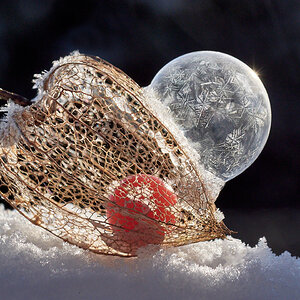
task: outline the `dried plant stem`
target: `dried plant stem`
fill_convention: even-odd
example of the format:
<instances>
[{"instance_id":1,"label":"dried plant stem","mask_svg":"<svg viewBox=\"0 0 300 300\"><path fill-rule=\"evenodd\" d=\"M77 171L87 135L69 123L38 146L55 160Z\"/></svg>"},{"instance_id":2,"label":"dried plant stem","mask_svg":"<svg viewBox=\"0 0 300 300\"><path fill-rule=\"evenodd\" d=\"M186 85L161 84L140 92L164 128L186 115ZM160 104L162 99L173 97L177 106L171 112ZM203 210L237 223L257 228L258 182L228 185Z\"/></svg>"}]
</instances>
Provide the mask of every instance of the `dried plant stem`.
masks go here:
<instances>
[{"instance_id":1,"label":"dried plant stem","mask_svg":"<svg viewBox=\"0 0 300 300\"><path fill-rule=\"evenodd\" d=\"M17 104L21 106L27 106L31 104L30 100L18 94L10 92L0 88L0 100L8 101L10 100Z\"/></svg>"}]
</instances>

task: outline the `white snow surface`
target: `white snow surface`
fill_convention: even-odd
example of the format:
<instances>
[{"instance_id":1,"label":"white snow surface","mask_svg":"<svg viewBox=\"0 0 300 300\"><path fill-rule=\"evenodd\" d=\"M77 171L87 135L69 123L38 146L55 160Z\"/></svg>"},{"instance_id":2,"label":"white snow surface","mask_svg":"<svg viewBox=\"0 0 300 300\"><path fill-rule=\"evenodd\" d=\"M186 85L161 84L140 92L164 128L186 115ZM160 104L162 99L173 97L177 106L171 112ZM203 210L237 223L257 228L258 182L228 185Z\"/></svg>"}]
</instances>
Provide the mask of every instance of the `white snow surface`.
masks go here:
<instances>
[{"instance_id":1,"label":"white snow surface","mask_svg":"<svg viewBox=\"0 0 300 300\"><path fill-rule=\"evenodd\" d=\"M242 241L230 237L226 240L209 241L171 249L145 249L141 251L138 258L130 259L97 255L66 243L40 228L33 225L16 211L6 210L0 205L0 300L47 299L63 300L124 299L233 299L300 299L300 259L293 257L287 252L279 256L274 255L267 245L265 238L261 238L256 246L252 248L246 245Z\"/></svg>"}]
</instances>

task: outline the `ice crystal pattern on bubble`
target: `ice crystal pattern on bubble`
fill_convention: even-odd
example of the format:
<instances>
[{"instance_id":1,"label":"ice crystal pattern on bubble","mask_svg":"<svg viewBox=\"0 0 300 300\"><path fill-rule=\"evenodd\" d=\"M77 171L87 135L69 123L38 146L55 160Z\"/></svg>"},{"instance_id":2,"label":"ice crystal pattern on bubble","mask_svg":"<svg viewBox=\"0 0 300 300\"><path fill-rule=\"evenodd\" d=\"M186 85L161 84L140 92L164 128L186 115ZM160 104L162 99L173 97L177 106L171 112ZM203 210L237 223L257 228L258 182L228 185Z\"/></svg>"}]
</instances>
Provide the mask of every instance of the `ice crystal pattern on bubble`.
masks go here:
<instances>
[{"instance_id":1,"label":"ice crystal pattern on bubble","mask_svg":"<svg viewBox=\"0 0 300 300\"><path fill-rule=\"evenodd\" d=\"M213 61L208 57L203 59L196 54L181 60L178 58L164 67L158 74L151 84L157 97L167 106L176 122L185 133L186 137L192 142L201 156L201 163L208 170L225 180L237 176L236 172L249 162L254 160L268 131L270 122L269 115L269 108L266 104L263 91L258 91L255 81L250 78L230 64L225 65L223 61Z\"/></svg>"}]
</instances>

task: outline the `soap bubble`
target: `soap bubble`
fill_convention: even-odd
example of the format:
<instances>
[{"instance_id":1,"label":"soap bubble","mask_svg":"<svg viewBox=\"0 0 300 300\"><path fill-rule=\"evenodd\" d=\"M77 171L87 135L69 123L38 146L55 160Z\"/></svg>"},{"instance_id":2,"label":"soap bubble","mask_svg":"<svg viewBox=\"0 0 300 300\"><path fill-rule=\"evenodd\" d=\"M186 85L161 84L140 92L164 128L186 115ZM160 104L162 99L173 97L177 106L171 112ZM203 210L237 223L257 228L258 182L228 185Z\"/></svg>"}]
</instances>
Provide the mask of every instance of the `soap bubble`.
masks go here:
<instances>
[{"instance_id":1,"label":"soap bubble","mask_svg":"<svg viewBox=\"0 0 300 300\"><path fill-rule=\"evenodd\" d=\"M204 168L223 180L228 181L241 173L253 163L263 149L269 134L271 122L271 110L267 93L262 83L256 73L244 63L229 55L211 51L200 51L187 54L174 59L162 68L153 79L150 86L157 98L167 107L176 123L200 155L200 163Z\"/></svg>"}]
</instances>

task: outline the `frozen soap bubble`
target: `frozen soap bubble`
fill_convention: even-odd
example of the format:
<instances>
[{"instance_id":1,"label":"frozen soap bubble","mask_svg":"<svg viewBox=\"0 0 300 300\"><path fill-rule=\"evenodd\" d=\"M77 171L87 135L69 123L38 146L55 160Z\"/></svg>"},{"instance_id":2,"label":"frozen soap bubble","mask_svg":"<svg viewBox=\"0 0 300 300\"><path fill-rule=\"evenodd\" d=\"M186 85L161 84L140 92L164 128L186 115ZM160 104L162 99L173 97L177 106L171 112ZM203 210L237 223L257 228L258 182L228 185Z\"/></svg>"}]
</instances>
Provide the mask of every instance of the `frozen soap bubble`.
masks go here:
<instances>
[{"instance_id":1,"label":"frozen soap bubble","mask_svg":"<svg viewBox=\"0 0 300 300\"><path fill-rule=\"evenodd\" d=\"M229 55L211 51L200 51L187 54L174 59L162 68L153 79L150 86L156 96L169 110L176 123L200 155L200 163L204 168L223 180L228 181L241 173L253 163L263 149L269 134L271 122L271 110L267 93L262 83L256 73L244 63Z\"/></svg>"}]
</instances>

